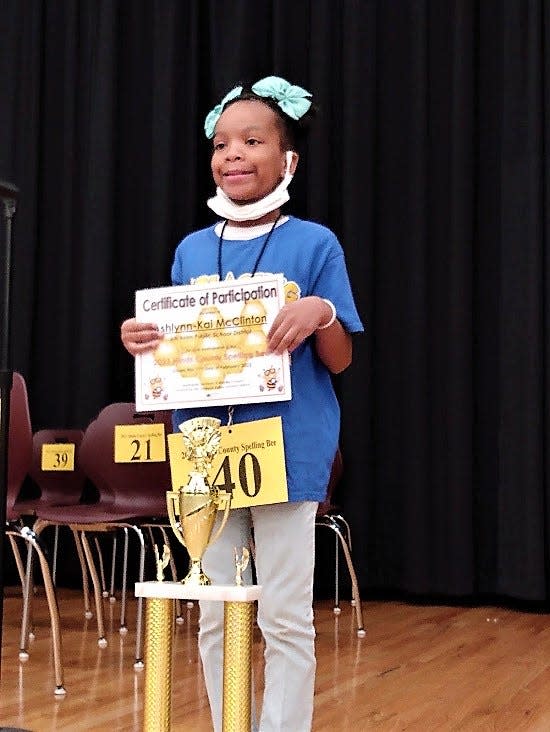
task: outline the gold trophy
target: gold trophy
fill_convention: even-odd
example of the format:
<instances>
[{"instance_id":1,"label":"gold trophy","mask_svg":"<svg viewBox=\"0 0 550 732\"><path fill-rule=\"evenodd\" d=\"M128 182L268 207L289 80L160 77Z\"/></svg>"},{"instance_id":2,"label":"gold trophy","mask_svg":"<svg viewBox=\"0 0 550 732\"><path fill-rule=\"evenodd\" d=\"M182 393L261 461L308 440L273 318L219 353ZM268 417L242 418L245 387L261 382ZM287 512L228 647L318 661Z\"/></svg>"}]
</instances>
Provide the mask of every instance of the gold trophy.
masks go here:
<instances>
[{"instance_id":1,"label":"gold trophy","mask_svg":"<svg viewBox=\"0 0 550 732\"><path fill-rule=\"evenodd\" d=\"M177 490L167 491L167 507L171 526L177 538L186 548L190 557L190 567L188 575L182 580L183 584L199 586L212 584L202 570L202 558L207 547L218 539L226 523L229 513L231 494L211 487L207 477L213 460L218 450L221 438L219 419L207 417L198 417L186 421L179 426L183 436L185 458L194 463L194 470L190 470L188 483ZM220 526L213 537L212 532L218 508L225 508Z\"/></svg>"}]
</instances>

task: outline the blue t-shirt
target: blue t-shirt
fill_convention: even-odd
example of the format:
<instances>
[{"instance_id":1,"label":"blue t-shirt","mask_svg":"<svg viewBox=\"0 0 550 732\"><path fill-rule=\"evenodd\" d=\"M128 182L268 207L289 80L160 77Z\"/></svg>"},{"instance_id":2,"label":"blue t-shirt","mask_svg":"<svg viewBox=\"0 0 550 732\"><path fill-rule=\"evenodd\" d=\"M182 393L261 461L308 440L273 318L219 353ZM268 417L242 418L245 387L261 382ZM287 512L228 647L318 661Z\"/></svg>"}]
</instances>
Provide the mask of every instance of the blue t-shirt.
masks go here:
<instances>
[{"instance_id":1,"label":"blue t-shirt","mask_svg":"<svg viewBox=\"0 0 550 732\"><path fill-rule=\"evenodd\" d=\"M292 399L288 401L235 405L233 421L237 423L280 416L282 421L288 488L290 501L321 501L325 498L328 480L339 437L340 411L329 372L316 354L314 336L310 336L291 355ZM287 221L276 227L258 264L257 273L283 273L292 297L319 296L331 300L335 306L338 319L349 333L361 332L363 328L354 303L342 248L333 232L321 225L290 216ZM219 238L212 226L189 235L178 245L172 269L172 283L176 285L189 284L207 275L217 281ZM251 273L265 240L264 235L248 240L224 239L222 245L222 280ZM182 422L196 416L214 416L227 425L228 407L201 407L175 410L174 429Z\"/></svg>"}]
</instances>

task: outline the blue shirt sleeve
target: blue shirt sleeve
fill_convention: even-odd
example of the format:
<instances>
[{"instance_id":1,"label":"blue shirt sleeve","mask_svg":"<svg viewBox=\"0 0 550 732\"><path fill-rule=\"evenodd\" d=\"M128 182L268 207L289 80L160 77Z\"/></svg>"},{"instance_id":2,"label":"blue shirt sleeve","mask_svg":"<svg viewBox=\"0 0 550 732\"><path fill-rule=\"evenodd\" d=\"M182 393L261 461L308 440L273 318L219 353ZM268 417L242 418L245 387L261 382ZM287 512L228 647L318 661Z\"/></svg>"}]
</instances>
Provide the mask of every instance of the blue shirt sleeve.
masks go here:
<instances>
[{"instance_id":1,"label":"blue shirt sleeve","mask_svg":"<svg viewBox=\"0 0 550 732\"><path fill-rule=\"evenodd\" d=\"M315 281L312 294L328 299L333 303L336 309L337 318L348 332L353 333L363 332L364 328L356 308L351 288L343 250L336 237L332 235L328 253Z\"/></svg>"}]
</instances>

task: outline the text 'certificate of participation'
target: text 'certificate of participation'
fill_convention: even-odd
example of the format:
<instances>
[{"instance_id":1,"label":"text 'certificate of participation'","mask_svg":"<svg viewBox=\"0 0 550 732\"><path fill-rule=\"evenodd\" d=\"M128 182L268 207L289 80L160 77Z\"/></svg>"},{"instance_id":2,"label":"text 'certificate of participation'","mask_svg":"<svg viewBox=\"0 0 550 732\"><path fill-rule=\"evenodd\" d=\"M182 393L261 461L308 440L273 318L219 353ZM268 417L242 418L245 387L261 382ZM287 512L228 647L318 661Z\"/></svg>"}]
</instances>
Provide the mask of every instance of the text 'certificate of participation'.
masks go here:
<instances>
[{"instance_id":1,"label":"text 'certificate of participation'","mask_svg":"<svg viewBox=\"0 0 550 732\"><path fill-rule=\"evenodd\" d=\"M164 338L155 350L135 357L136 409L152 410L290 400L291 386L288 352L281 355L267 353L267 335L274 319L285 302L283 275L276 274L189 285L140 290L135 293L137 321L156 323Z\"/></svg>"}]
</instances>

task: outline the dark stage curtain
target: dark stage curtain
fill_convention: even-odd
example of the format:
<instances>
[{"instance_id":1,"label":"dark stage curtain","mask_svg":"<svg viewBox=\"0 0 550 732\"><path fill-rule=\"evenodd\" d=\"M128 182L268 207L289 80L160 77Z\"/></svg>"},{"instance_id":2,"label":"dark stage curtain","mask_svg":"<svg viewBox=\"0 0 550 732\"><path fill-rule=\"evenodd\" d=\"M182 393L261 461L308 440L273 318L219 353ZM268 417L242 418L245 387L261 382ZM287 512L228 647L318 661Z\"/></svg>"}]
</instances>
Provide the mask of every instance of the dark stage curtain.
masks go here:
<instances>
[{"instance_id":1,"label":"dark stage curtain","mask_svg":"<svg viewBox=\"0 0 550 732\"><path fill-rule=\"evenodd\" d=\"M550 6L545 0L310 0L187 0L0 0L0 178L11 180L22 189L15 229L12 318L12 365L29 380L33 426L83 426L107 402L133 397L133 363L118 341L119 323L132 312L134 289L168 283L172 251L185 233L212 220L204 201L211 192L208 146L201 133L205 114L237 81L277 73L314 91L320 112L292 188L291 212L326 223L341 237L366 334L356 339L354 365L336 381L343 411L342 437L346 476L337 496L352 525L355 559L362 590L481 600L490 595L533 603L548 602L549 539L547 386L549 365L548 307Z\"/></svg>"}]
</instances>

